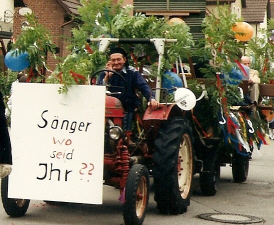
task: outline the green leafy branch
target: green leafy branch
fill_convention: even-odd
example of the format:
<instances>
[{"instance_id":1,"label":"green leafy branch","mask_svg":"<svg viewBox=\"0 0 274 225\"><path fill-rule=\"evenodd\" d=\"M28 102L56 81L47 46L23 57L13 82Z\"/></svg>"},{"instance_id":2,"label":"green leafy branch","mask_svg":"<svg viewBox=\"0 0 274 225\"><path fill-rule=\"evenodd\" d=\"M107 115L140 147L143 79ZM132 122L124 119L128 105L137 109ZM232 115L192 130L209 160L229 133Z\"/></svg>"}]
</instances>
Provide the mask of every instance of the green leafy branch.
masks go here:
<instances>
[{"instance_id":1,"label":"green leafy branch","mask_svg":"<svg viewBox=\"0 0 274 225\"><path fill-rule=\"evenodd\" d=\"M260 29L260 31L262 35L261 36L257 36L253 38L248 42L247 47L247 52L252 58L252 68L253 68L259 71L260 79L261 79L261 83L273 83L274 81L274 72L272 68L271 69L271 65L274 61L274 42L272 30L274 30L274 19L270 19L269 21L268 19L268 29Z\"/></svg>"},{"instance_id":2,"label":"green leafy branch","mask_svg":"<svg viewBox=\"0 0 274 225\"><path fill-rule=\"evenodd\" d=\"M26 14L26 18L28 25L22 28L21 34L17 37L16 42L12 45L12 49L18 49L18 54L21 54L23 52L27 52L29 61L30 61L29 75L31 75L30 73L35 73L34 80L33 78L32 82L40 82L43 78L44 73L43 68L46 69L47 67L47 56L49 52L54 54L56 46L53 43L49 34L49 32L45 27L38 23L38 21L34 14Z\"/></svg>"}]
</instances>

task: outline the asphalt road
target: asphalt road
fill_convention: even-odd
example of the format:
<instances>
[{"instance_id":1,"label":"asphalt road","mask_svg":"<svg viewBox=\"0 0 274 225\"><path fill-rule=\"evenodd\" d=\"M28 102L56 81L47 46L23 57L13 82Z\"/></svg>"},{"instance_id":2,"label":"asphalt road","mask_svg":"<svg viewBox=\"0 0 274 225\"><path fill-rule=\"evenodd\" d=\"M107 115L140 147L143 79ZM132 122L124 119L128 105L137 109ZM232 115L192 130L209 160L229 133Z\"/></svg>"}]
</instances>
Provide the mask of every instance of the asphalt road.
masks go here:
<instances>
[{"instance_id":1,"label":"asphalt road","mask_svg":"<svg viewBox=\"0 0 274 225\"><path fill-rule=\"evenodd\" d=\"M206 213L228 213L246 216L254 216L263 220L255 224L274 225L274 140L269 146L263 146L260 151L254 150L253 158L250 162L248 181L240 184L232 182L232 176L231 167L227 166L221 168L221 177L217 194L212 197L206 197L201 195L198 185L198 176L195 174L194 185L194 192L191 198L191 203L186 213L181 215L160 215L156 209L156 205L153 199L153 193L151 192L147 214L143 225L180 225L178 224L191 225L232 224L235 222L225 223L205 220L197 217L198 215ZM1 203L0 208L0 225L7 225L77 225L123 225L122 211L122 207L118 200L119 195L119 191L112 187L104 186L104 199L102 205L67 204L61 205L49 205L42 201L31 200L29 208L25 216L20 218L10 218L5 212ZM242 222L242 217L239 218Z\"/></svg>"}]
</instances>

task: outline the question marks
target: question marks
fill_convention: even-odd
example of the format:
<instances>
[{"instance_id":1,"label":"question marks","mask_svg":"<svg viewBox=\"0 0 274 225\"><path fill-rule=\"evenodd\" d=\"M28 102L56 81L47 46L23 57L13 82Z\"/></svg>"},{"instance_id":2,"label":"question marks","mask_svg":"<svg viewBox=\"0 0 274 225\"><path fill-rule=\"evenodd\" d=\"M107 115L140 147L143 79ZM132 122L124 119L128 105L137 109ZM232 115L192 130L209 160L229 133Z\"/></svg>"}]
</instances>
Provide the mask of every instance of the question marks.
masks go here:
<instances>
[{"instance_id":1,"label":"question marks","mask_svg":"<svg viewBox=\"0 0 274 225\"><path fill-rule=\"evenodd\" d=\"M94 171L94 164L92 163L82 163L83 167L79 170L79 173L84 176L86 176L84 175L91 176L92 174L93 169ZM89 177L87 181L88 183L89 181ZM81 180L83 180L82 177Z\"/></svg>"}]
</instances>

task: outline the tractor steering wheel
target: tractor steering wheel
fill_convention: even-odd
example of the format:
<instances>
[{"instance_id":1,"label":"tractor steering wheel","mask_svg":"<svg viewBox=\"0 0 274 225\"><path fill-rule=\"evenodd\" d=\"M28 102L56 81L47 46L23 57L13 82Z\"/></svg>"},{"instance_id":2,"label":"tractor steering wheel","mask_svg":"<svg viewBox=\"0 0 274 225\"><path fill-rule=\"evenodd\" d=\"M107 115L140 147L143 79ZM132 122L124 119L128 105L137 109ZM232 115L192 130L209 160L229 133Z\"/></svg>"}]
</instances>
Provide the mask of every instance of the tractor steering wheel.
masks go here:
<instances>
[{"instance_id":1,"label":"tractor steering wheel","mask_svg":"<svg viewBox=\"0 0 274 225\"><path fill-rule=\"evenodd\" d=\"M117 94L121 94L122 95L118 98L121 99L122 99L126 93L126 91L127 87L125 78L119 73L115 71L111 70L103 69L104 70L100 70L95 72L91 75L91 85L95 85L96 83L97 82L93 83L93 82L97 74L99 74L103 72L109 72L113 73L113 75L120 76L120 77L122 80L124 84L124 86L114 86L110 84L106 84L107 89L112 88L120 88L125 90L119 93L111 93L117 95Z\"/></svg>"}]
</instances>

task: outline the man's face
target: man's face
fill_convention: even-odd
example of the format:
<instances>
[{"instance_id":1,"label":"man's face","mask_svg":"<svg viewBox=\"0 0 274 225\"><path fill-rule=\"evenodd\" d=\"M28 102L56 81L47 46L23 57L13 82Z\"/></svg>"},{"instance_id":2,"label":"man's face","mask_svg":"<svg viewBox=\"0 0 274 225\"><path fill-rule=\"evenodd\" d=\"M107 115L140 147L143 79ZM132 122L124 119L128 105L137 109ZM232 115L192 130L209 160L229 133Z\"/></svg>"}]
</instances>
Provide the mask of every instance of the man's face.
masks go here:
<instances>
[{"instance_id":1,"label":"man's face","mask_svg":"<svg viewBox=\"0 0 274 225\"><path fill-rule=\"evenodd\" d=\"M126 59L122 54L118 53L115 53L110 55L110 60L112 64L113 69L116 71L120 72L123 68L126 61Z\"/></svg>"},{"instance_id":2,"label":"man's face","mask_svg":"<svg viewBox=\"0 0 274 225\"><path fill-rule=\"evenodd\" d=\"M241 62L243 65L250 67L250 60L248 59L242 59Z\"/></svg>"}]
</instances>

